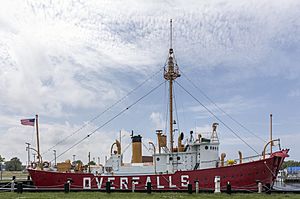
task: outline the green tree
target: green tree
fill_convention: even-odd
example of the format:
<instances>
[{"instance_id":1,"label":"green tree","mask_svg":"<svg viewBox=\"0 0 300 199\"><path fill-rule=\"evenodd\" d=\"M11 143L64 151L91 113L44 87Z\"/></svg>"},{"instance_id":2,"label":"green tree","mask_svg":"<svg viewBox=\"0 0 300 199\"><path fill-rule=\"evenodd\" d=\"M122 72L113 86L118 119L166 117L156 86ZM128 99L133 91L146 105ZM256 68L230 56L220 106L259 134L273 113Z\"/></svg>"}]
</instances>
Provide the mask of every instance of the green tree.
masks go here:
<instances>
[{"instance_id":1,"label":"green tree","mask_svg":"<svg viewBox=\"0 0 300 199\"><path fill-rule=\"evenodd\" d=\"M296 166L300 166L300 162L292 160L288 160L290 161L284 161L284 162L281 167L281 169L284 169L288 167Z\"/></svg>"},{"instance_id":2,"label":"green tree","mask_svg":"<svg viewBox=\"0 0 300 199\"><path fill-rule=\"evenodd\" d=\"M5 161L5 157L4 159L0 154L0 180L2 180L2 172L3 168L2 163L3 162Z\"/></svg>"},{"instance_id":3,"label":"green tree","mask_svg":"<svg viewBox=\"0 0 300 199\"><path fill-rule=\"evenodd\" d=\"M97 164L93 161L91 161L87 164L90 165L95 165Z\"/></svg>"},{"instance_id":4,"label":"green tree","mask_svg":"<svg viewBox=\"0 0 300 199\"><path fill-rule=\"evenodd\" d=\"M76 160L75 163L78 164L84 165L82 164L84 163L80 160Z\"/></svg>"},{"instance_id":5,"label":"green tree","mask_svg":"<svg viewBox=\"0 0 300 199\"><path fill-rule=\"evenodd\" d=\"M15 157L13 158L9 161L5 162L5 169L8 171L21 171L22 169L22 164L20 160L18 159L20 158Z\"/></svg>"},{"instance_id":6,"label":"green tree","mask_svg":"<svg viewBox=\"0 0 300 199\"><path fill-rule=\"evenodd\" d=\"M0 163L1 163L5 161L5 157L4 159L0 154Z\"/></svg>"}]
</instances>

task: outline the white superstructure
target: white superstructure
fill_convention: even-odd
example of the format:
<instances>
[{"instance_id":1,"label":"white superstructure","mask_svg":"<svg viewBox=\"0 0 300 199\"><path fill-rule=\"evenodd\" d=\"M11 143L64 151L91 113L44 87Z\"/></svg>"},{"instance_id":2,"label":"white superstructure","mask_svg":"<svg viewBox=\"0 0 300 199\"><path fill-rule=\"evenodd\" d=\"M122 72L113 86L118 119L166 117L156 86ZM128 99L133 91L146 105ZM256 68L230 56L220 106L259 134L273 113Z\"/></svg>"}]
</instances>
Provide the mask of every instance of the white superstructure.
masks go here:
<instances>
[{"instance_id":1,"label":"white superstructure","mask_svg":"<svg viewBox=\"0 0 300 199\"><path fill-rule=\"evenodd\" d=\"M213 130L210 138L202 138L200 134L196 135L197 139L194 138L192 130L190 134L190 138L186 140L186 144L182 145L181 143L182 138L177 139L179 140L178 146L182 146L182 150L180 147L174 148L172 152L163 144L161 146L161 142L160 138L162 134L159 132L158 139L158 148L162 148L164 150L159 150L152 155L151 157L147 156L147 160L143 160L144 158L141 153L141 136L132 136L132 144L136 144L132 148L133 158L142 160L143 161L138 162L132 161L132 163L123 163L122 154L119 154L117 150L113 152L111 150L111 155L104 165L104 170L103 172L109 175L114 174L131 175L137 173L150 174L154 174L173 173L178 170L182 171L189 170L196 170L208 168L214 168L218 167L220 162L219 157L219 142L216 130L217 125L215 122L213 125ZM140 157L135 157L137 152Z\"/></svg>"}]
</instances>

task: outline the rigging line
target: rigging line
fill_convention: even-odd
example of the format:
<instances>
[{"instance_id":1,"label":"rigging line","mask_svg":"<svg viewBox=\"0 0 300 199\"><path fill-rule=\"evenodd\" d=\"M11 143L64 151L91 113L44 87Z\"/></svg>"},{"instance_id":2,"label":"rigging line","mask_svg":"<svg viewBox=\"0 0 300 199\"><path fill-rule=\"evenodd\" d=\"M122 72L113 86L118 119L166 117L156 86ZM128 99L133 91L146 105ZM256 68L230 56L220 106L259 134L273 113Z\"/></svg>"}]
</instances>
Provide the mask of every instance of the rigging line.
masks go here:
<instances>
[{"instance_id":1,"label":"rigging line","mask_svg":"<svg viewBox=\"0 0 300 199\"><path fill-rule=\"evenodd\" d=\"M146 149L149 153L150 151L150 149L146 146L147 145L142 142L142 144Z\"/></svg>"},{"instance_id":2,"label":"rigging line","mask_svg":"<svg viewBox=\"0 0 300 199\"><path fill-rule=\"evenodd\" d=\"M158 72L153 73L150 77L145 80L140 84L129 92L124 96L111 105L102 112L95 117L93 118L83 125L78 129L71 134L66 137L51 147L46 151L42 153L42 155L48 153L49 151L65 141L72 136L76 134L88 125L97 119L112 108L121 102L135 91L145 84L145 83L151 79L163 70L163 67L161 67Z\"/></svg>"},{"instance_id":3,"label":"rigging line","mask_svg":"<svg viewBox=\"0 0 300 199\"><path fill-rule=\"evenodd\" d=\"M211 103L222 112L233 121L249 133L254 136L258 139L264 143L266 142L265 140L257 135L251 131L245 126L241 123L239 122L226 112L219 106L209 97L196 85L194 84L190 78L188 78L180 69L181 74L183 74L183 75L195 88L199 90L200 93Z\"/></svg>"},{"instance_id":4,"label":"rigging line","mask_svg":"<svg viewBox=\"0 0 300 199\"><path fill-rule=\"evenodd\" d=\"M153 88L147 93L141 97L133 103L121 111L113 117L111 118L103 124L102 125L98 127L93 131L89 134L84 137L80 140L67 149L57 156L57 158L61 157L64 154L73 148L78 145L83 141L88 138L102 128L115 119L121 115L135 105L150 94L162 85L167 80L165 80L159 84L155 87Z\"/></svg>"},{"instance_id":5,"label":"rigging line","mask_svg":"<svg viewBox=\"0 0 300 199\"><path fill-rule=\"evenodd\" d=\"M124 149L122 153L122 156L124 154L132 143L131 141L128 145L127 143L127 145Z\"/></svg>"},{"instance_id":6,"label":"rigging line","mask_svg":"<svg viewBox=\"0 0 300 199\"><path fill-rule=\"evenodd\" d=\"M217 116L209 109L195 97L188 91L179 83L176 80L175 83L176 83L188 94L195 100L203 107L212 115L220 122L228 129L238 138L242 141L250 148L255 152L258 154L260 154L252 147L243 139L236 133L235 132L234 130L227 125Z\"/></svg>"},{"instance_id":7,"label":"rigging line","mask_svg":"<svg viewBox=\"0 0 300 199\"><path fill-rule=\"evenodd\" d=\"M177 124L179 136L180 134L180 129L178 115L177 107L176 98L175 89L173 86L173 90L174 96L173 94L174 98L174 102L176 115Z\"/></svg>"}]
</instances>

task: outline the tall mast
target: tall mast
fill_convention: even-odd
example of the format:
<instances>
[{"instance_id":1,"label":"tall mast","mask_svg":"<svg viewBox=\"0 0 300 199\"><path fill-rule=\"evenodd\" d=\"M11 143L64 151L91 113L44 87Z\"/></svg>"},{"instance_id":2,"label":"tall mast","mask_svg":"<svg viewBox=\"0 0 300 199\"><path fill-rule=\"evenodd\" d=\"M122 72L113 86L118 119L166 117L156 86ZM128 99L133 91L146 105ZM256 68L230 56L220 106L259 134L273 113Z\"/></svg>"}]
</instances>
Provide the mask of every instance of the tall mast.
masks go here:
<instances>
[{"instance_id":1,"label":"tall mast","mask_svg":"<svg viewBox=\"0 0 300 199\"><path fill-rule=\"evenodd\" d=\"M174 80L178 77L180 77L178 65L177 66L172 47L172 18L170 21L170 41L169 56L167 65L167 69L164 70L164 78L169 81L169 102L170 106L169 111L170 119L169 123L170 143L170 151L173 152L173 80Z\"/></svg>"},{"instance_id":2,"label":"tall mast","mask_svg":"<svg viewBox=\"0 0 300 199\"><path fill-rule=\"evenodd\" d=\"M38 120L38 116L36 113L36 121L35 119L36 123L36 129L37 143L37 152L38 154L37 153L38 163L41 163L40 149L39 144L39 135Z\"/></svg>"},{"instance_id":3,"label":"tall mast","mask_svg":"<svg viewBox=\"0 0 300 199\"><path fill-rule=\"evenodd\" d=\"M272 154L272 148L273 144L272 139L272 114L270 114L270 142L271 140L270 147L270 154Z\"/></svg>"}]
</instances>

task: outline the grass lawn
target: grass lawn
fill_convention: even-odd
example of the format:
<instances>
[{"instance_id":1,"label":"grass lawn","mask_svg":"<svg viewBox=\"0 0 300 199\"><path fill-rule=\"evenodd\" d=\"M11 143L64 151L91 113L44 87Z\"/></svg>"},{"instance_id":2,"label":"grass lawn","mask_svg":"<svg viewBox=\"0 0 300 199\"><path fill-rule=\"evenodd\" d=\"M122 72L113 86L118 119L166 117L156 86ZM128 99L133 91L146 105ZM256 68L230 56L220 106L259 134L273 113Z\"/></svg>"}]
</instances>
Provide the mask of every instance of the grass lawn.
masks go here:
<instances>
[{"instance_id":1,"label":"grass lawn","mask_svg":"<svg viewBox=\"0 0 300 199\"><path fill-rule=\"evenodd\" d=\"M160 193L156 192L151 194L143 193L112 193L108 194L104 192L73 192L66 194L63 192L48 192L34 193L26 192L22 194L19 194L11 192L0 192L0 198L7 199L56 199L61 198L66 199L70 198L71 199L81 199L79 198L88 199L110 198L123 199L160 199L158 198L165 199L175 199L192 198L215 199L219 198L223 199L244 199L248 198L259 199L280 199L284 198L291 199L300 199L300 194L273 194L269 195L263 194L235 194L229 195L224 193L220 194L205 194L201 193L196 195L197 194L179 193L172 193L166 192Z\"/></svg>"}]
</instances>

